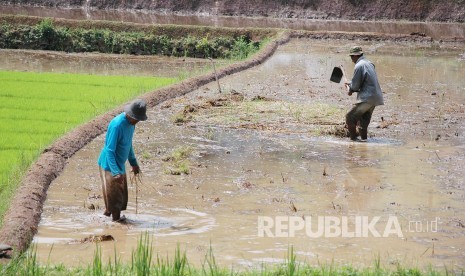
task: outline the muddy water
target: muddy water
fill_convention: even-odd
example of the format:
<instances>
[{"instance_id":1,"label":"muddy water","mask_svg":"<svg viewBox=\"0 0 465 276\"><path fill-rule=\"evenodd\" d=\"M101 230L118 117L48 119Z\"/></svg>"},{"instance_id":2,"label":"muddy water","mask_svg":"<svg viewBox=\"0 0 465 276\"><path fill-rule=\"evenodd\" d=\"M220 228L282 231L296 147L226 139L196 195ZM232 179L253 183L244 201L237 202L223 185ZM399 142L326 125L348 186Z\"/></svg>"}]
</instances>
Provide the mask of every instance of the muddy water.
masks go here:
<instances>
[{"instance_id":1,"label":"muddy water","mask_svg":"<svg viewBox=\"0 0 465 276\"><path fill-rule=\"evenodd\" d=\"M0 49L0 70L19 71L46 72L72 73L85 74L116 75L152 76L165 77L177 77L182 78L202 73L210 67L209 61L192 58L176 58L155 56L151 57L144 56L120 55L93 53L71 53L44 51L12 50ZM221 67L223 62L217 61Z\"/></svg>"},{"instance_id":2,"label":"muddy water","mask_svg":"<svg viewBox=\"0 0 465 276\"><path fill-rule=\"evenodd\" d=\"M54 8L5 6L0 6L0 13L7 14L16 14L46 17L52 17L73 19L104 20L154 24L171 24L194 25L220 26L229 27L253 27L276 28L283 28L314 31L336 31L359 32L374 32L392 34L398 34L423 33L436 39L459 37L465 37L465 24L461 23L439 23L372 21L373 22L355 21L339 21L295 19L253 18L218 16L190 16L168 15L137 11L104 10L80 9L58 9Z\"/></svg>"},{"instance_id":3,"label":"muddy water","mask_svg":"<svg viewBox=\"0 0 465 276\"><path fill-rule=\"evenodd\" d=\"M375 62L384 91L386 105L376 109L372 120L369 143L352 143L342 138L314 135L314 127L303 122L278 133L272 130L246 129L239 126L249 123L246 114L236 114L240 122L225 119L216 125L202 116L195 116L191 122L183 125L173 125L173 117L188 104L201 103L218 96L215 82L184 97L171 100L149 111L149 121L138 125L134 143L144 175L136 197L136 188L131 184L126 224L112 223L103 213L98 172L96 161L105 137L99 137L71 158L64 171L50 186L38 232L35 238L40 261L72 265L87 264L91 261L96 244L78 242L91 235L111 234L117 241L101 243L104 261L116 254L123 260L128 260L141 234L148 231L153 240L154 251L161 256L172 256L177 243L186 252L191 262L199 266L211 245L218 263L238 269L283 261L289 246L293 246L299 260L315 264L322 263L351 264L355 266L372 265L378 255L383 266L394 268L397 264L461 270L465 268L464 172L461 168L465 158L464 134L465 90L463 49L448 51L411 44L363 44L370 59ZM259 95L270 98L275 102L303 104L320 103L347 110L354 99L346 96L341 86L327 81L333 66L343 64L349 73L353 68L344 52L354 42L294 40L278 49L277 53L262 65L220 80L224 91L243 93L245 101ZM259 236L259 217L274 218L279 215L313 222L312 230L316 231L319 217L348 220L348 231L353 233L365 218L369 221L380 217L374 227L382 236L394 218L401 230L386 237L377 237L371 232L351 237L328 233L317 238L307 236L305 230L299 230L290 237L276 237L276 227L264 237ZM190 175L170 175L170 164L161 160L179 146L189 146L193 151L189 159L191 171ZM228 112L228 107L211 108L211 116ZM256 113L264 125L269 124L264 113ZM247 115L255 113L252 108Z\"/></svg>"}]
</instances>

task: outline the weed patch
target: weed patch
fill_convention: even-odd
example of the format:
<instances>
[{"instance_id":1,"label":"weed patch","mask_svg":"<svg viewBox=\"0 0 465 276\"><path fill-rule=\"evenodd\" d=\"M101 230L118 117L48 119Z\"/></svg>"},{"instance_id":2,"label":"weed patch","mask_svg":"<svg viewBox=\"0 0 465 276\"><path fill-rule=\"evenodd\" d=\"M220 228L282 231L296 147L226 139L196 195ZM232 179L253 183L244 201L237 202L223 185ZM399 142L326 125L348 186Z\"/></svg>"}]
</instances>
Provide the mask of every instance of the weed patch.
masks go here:
<instances>
[{"instance_id":1,"label":"weed patch","mask_svg":"<svg viewBox=\"0 0 465 276\"><path fill-rule=\"evenodd\" d=\"M120 54L147 55L161 55L178 57L215 58L241 60L258 51L262 44L269 40L263 39L254 41L252 35L246 31L234 33L226 32L220 33L216 36L211 36L208 32L203 35L194 29L184 28L180 26L170 27L178 30L183 36L176 35L172 32L156 29L146 29L140 28L133 30L111 29L111 25L103 26L96 25L89 28L78 25L64 26L56 25L54 20L47 18L34 25L30 25L18 23L14 20L0 23L0 48L15 49L48 50L70 52L94 52Z\"/></svg>"},{"instance_id":2,"label":"weed patch","mask_svg":"<svg viewBox=\"0 0 465 276\"><path fill-rule=\"evenodd\" d=\"M190 174L190 163L188 159L192 154L193 150L190 146L181 146L172 150L171 154L162 158L162 162L163 161L168 163L168 168L164 171L168 174L175 175Z\"/></svg>"}]
</instances>

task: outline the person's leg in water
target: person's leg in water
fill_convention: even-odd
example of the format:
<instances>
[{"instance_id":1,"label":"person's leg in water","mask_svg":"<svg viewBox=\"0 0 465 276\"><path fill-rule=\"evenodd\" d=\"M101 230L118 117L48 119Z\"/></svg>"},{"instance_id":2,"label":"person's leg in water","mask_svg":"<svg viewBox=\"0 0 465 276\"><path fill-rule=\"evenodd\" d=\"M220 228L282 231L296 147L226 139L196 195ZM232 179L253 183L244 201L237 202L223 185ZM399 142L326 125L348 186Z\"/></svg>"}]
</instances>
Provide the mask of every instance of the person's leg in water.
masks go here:
<instances>
[{"instance_id":1,"label":"person's leg in water","mask_svg":"<svg viewBox=\"0 0 465 276\"><path fill-rule=\"evenodd\" d=\"M100 175L102 186L102 196L104 200L105 208L104 213L102 213L106 216L110 216L111 214L112 213L108 210L107 195L106 187L107 185L107 180L105 171L100 167L99 168Z\"/></svg>"},{"instance_id":2,"label":"person's leg in water","mask_svg":"<svg viewBox=\"0 0 465 276\"><path fill-rule=\"evenodd\" d=\"M368 135L368 127L370 123L375 106L373 106L363 114L360 120L360 127L359 131L361 140L363 141L367 141Z\"/></svg>"},{"instance_id":3,"label":"person's leg in water","mask_svg":"<svg viewBox=\"0 0 465 276\"><path fill-rule=\"evenodd\" d=\"M357 141L357 134L356 127L359 120L361 125L362 123L361 121L364 114L371 109L374 108L372 104L366 103L357 103L352 107L350 111L346 114L346 122L349 132L350 139L353 141ZM371 113L370 115L370 120L371 118Z\"/></svg>"},{"instance_id":4,"label":"person's leg in water","mask_svg":"<svg viewBox=\"0 0 465 276\"><path fill-rule=\"evenodd\" d=\"M105 170L105 175L106 183L105 190L106 204L107 202L106 210L104 214L109 216L111 214L113 221L122 221L126 218L121 215L121 211L126 210L128 198L127 178L125 173L118 179L111 175L111 173Z\"/></svg>"}]
</instances>

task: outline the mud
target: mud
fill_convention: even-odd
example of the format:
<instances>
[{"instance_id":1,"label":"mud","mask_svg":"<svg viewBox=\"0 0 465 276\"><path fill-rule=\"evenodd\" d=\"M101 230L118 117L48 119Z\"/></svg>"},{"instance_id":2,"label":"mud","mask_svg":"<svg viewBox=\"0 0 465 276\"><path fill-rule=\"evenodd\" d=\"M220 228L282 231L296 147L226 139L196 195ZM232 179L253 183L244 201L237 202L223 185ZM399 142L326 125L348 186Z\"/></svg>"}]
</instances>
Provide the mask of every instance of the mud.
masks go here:
<instances>
[{"instance_id":1,"label":"mud","mask_svg":"<svg viewBox=\"0 0 465 276\"><path fill-rule=\"evenodd\" d=\"M42 206L47 194L47 190L51 182L60 174L69 158L85 145L104 132L108 123L114 116L122 111L124 104L122 106L106 114L100 116L85 124L78 127L58 140L45 150L36 163L32 165L26 174L15 196L10 204L10 208L3 218L3 223L0 235L0 241L12 246L16 252L21 252L26 249L36 232L42 211ZM147 101L147 107L152 107L168 99L188 93L197 88L214 80L216 75L212 73L185 81L179 84L158 90L155 92L140 96ZM257 65L270 57L279 45L289 41L290 35L285 33L281 38L271 42L258 54L253 58L247 61L231 65L218 71L218 77L223 77Z\"/></svg>"},{"instance_id":2,"label":"mud","mask_svg":"<svg viewBox=\"0 0 465 276\"><path fill-rule=\"evenodd\" d=\"M127 225L115 225L100 215L102 206L94 164L106 125L121 107L78 128L50 146L29 171L4 220L0 241L13 245L18 252L24 250L36 232L48 186L52 180L56 179L47 197L48 201L36 241L40 244L41 256L47 256L51 244L55 243L53 257L58 262L87 261L95 247L87 246L77 249L62 244L94 234L111 231L120 246L118 250L127 257L139 234L146 230L154 231L162 255L174 248L177 241L184 242L190 256L197 260L204 254L210 240L224 262L248 266L250 260L262 261L271 256L281 259L285 253L289 240L256 237L257 216L343 214L381 215L398 214L406 218L404 226L411 220L431 221L438 217L442 218L440 233L415 233L404 239L368 239L352 241L341 239L316 241L305 237L290 242L301 245L297 249L301 256L330 258L337 247L338 257L344 263L356 256L371 262L373 254L380 251L390 260L386 245L395 253L394 262L407 255L413 259L421 257L425 263L463 267L463 248L454 244L463 241L463 219L458 214L463 213L463 174L459 167L463 161L464 109L463 76L463 46L431 42L431 38L420 35L395 35L310 32L295 32L292 36L301 38L301 43L288 44L270 60L257 68L220 80L227 94L236 91L245 97L240 102L212 105L202 113L192 114L191 122L175 127L173 116L196 102L200 105L218 100L213 74L196 78L144 96L153 110L147 126L138 129L139 156L143 156L145 174L140 207L148 211L134 215L134 205L129 208ZM328 126L342 121L323 115L314 117L304 112L318 104L340 112L350 105L351 100L341 96L341 89L327 82L326 72L343 61L346 68L351 68L344 53L352 42L343 40L373 41L365 45L367 54L375 58L389 102L381 109L383 115L374 120L369 144L359 146L337 139L318 136ZM190 158L191 174L176 176L166 174L160 156L180 144L190 144L196 154ZM291 38L287 33L277 42L273 42L253 60L231 66L218 72L221 78L260 64L273 54L276 48ZM326 51L312 52L312 42L317 49L328 48L328 40L322 45L302 38L335 39L329 56ZM283 106L280 113L255 99L269 99L271 106ZM110 242L104 253L113 256L114 244ZM187 97L165 102L193 91ZM95 138L95 142L78 151ZM426 249L433 254L422 254ZM65 259L71 255L79 257Z\"/></svg>"},{"instance_id":3,"label":"mud","mask_svg":"<svg viewBox=\"0 0 465 276\"><path fill-rule=\"evenodd\" d=\"M184 58L176 59L167 57L153 56L145 56L123 55L92 53L70 53L47 51L13 50L0 49L0 56L3 60L0 64L0 70L19 71L46 72L74 73L81 74L117 75L136 76L149 76L172 77L182 78L199 75L208 70L211 65L210 61L202 59L188 58ZM218 60L217 66L224 67L228 62Z\"/></svg>"},{"instance_id":4,"label":"mud","mask_svg":"<svg viewBox=\"0 0 465 276\"><path fill-rule=\"evenodd\" d=\"M143 171L143 184L139 186L138 213L135 212L135 186L130 186L130 204L126 213L128 224L111 223L103 214L98 169L95 163L105 137L101 135L71 157L62 173L50 186L38 232L34 239L38 245L39 259L45 263L49 255L52 261L74 265L90 262L96 245L91 244L71 245L69 241L99 234L112 235L116 241L102 244L103 259L113 258L115 248L122 260L127 260L141 233L148 230L154 240L154 250L161 256L172 256L178 242L194 264L200 265L210 245L219 264L240 269L281 261L285 258L289 245L293 245L299 259L316 265L320 263L351 264L357 267L371 265L378 255L383 266L394 268L398 265L444 268L459 272L465 268L464 202L465 194L462 165L465 158L465 107L463 46L446 50L422 43L360 41L369 59L375 62L387 105L376 108L370 127L368 143L354 143L338 137L321 135L326 128L343 123L344 114L354 100L344 94L342 86L328 81L332 67L342 64L349 72L353 67L345 53L354 40L312 40L300 38L281 46L272 57L262 64L237 74L223 77L220 81L224 94L219 95L216 82L201 84L190 93L152 106L147 123L138 125L134 143ZM303 232L296 232L295 237L258 237L258 216L294 216L317 222L317 216L349 217L349 227L354 227L356 216L381 217L377 230L382 232L389 216L395 216L401 225L403 236L311 238ZM190 152L185 161L190 170L189 174L171 175L165 157L181 146L190 147ZM174 122L179 113L191 118L179 125Z\"/></svg>"},{"instance_id":5,"label":"mud","mask_svg":"<svg viewBox=\"0 0 465 276\"><path fill-rule=\"evenodd\" d=\"M90 235L90 236L80 239L82 240L71 242L72 243L77 243L81 244L88 243L98 243L108 241L114 241L115 239L110 235Z\"/></svg>"}]
</instances>

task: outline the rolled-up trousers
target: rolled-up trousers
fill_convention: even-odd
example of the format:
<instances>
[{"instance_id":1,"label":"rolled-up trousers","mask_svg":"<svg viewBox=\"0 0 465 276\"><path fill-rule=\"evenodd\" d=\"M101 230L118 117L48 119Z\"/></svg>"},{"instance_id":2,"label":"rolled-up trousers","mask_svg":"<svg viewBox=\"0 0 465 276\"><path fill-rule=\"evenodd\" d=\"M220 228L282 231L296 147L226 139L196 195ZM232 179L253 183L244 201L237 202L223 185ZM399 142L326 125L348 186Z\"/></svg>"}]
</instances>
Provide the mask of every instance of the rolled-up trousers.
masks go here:
<instances>
[{"instance_id":1,"label":"rolled-up trousers","mask_svg":"<svg viewBox=\"0 0 465 276\"><path fill-rule=\"evenodd\" d=\"M373 112L375 108L375 106L371 104L363 102L361 103L354 104L354 105L351 109L346 115L346 121L347 125L357 125L358 122L360 122L360 129L364 130L368 130L367 129L370 123Z\"/></svg>"},{"instance_id":2,"label":"rolled-up trousers","mask_svg":"<svg viewBox=\"0 0 465 276\"><path fill-rule=\"evenodd\" d=\"M362 138L362 140L367 139L368 127L370 123L372 114L375 109L374 105L367 103L358 103L354 105L346 115L346 120L347 128L349 129L349 133L350 139L355 140L357 137L357 131L356 127L358 122L360 122L360 135Z\"/></svg>"}]
</instances>

